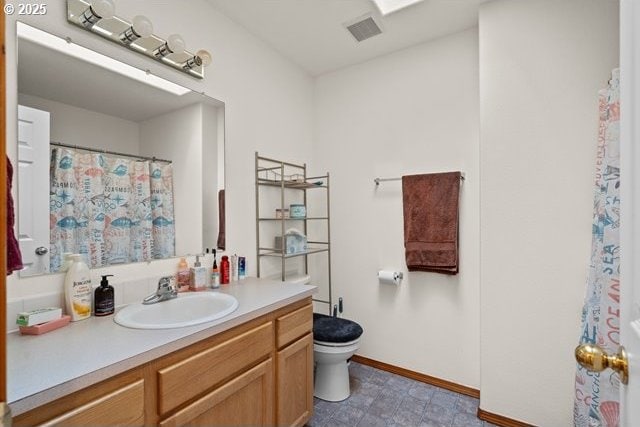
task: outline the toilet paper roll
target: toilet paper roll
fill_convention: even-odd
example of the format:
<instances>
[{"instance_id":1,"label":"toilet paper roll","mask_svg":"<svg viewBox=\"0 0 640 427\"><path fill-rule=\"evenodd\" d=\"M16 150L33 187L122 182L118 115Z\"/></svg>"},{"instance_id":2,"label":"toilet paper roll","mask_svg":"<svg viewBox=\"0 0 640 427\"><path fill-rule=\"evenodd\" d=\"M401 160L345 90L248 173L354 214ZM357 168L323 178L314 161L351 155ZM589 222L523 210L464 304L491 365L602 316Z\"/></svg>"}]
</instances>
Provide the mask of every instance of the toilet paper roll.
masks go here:
<instances>
[{"instance_id":1,"label":"toilet paper roll","mask_svg":"<svg viewBox=\"0 0 640 427\"><path fill-rule=\"evenodd\" d=\"M378 273L379 283L384 284L399 285L403 277L403 273L394 271L384 270L380 270Z\"/></svg>"}]
</instances>

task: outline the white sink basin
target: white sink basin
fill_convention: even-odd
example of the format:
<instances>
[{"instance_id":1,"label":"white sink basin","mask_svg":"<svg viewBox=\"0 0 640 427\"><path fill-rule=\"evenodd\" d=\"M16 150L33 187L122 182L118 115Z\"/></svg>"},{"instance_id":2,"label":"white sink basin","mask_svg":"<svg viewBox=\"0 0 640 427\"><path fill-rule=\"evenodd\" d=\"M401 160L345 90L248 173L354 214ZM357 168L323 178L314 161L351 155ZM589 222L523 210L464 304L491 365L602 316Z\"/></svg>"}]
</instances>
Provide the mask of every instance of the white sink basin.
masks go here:
<instances>
[{"instance_id":1,"label":"white sink basin","mask_svg":"<svg viewBox=\"0 0 640 427\"><path fill-rule=\"evenodd\" d=\"M198 292L196 293L180 294L177 298L148 305L137 303L131 304L118 311L114 319L116 323L129 328L144 329L164 329L184 327L200 324L221 318L237 310L238 304L237 298L227 294L216 292Z\"/></svg>"}]
</instances>

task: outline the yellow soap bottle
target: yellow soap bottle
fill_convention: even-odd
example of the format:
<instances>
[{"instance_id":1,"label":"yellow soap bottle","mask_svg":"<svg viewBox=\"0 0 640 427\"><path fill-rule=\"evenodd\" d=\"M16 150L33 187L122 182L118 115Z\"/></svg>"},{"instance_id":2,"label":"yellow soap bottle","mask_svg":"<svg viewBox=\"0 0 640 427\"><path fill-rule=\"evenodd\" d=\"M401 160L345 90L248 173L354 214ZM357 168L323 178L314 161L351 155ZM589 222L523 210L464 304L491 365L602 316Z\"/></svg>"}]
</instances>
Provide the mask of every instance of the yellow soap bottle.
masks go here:
<instances>
[{"instance_id":1,"label":"yellow soap bottle","mask_svg":"<svg viewBox=\"0 0 640 427\"><path fill-rule=\"evenodd\" d=\"M74 254L70 256L71 264L66 274L64 287L65 293L65 302L67 314L71 316L71 321L76 321L85 319L91 317L92 299L93 291L91 281L90 270L83 260L82 255L78 254Z\"/></svg>"}]
</instances>

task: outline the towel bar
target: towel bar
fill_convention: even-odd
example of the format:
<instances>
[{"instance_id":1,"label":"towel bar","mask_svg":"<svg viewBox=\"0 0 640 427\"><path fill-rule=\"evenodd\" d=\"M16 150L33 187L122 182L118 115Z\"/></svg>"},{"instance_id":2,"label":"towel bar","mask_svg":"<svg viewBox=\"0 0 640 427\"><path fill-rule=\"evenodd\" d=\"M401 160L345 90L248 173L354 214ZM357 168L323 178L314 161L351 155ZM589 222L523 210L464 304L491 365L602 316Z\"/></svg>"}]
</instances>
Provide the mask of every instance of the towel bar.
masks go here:
<instances>
[{"instance_id":1,"label":"towel bar","mask_svg":"<svg viewBox=\"0 0 640 427\"><path fill-rule=\"evenodd\" d=\"M396 178L375 178L374 181L377 186L378 184L379 186L380 182L391 181L399 181L403 179L400 177ZM465 181L465 174L463 173L461 173L461 180Z\"/></svg>"}]
</instances>

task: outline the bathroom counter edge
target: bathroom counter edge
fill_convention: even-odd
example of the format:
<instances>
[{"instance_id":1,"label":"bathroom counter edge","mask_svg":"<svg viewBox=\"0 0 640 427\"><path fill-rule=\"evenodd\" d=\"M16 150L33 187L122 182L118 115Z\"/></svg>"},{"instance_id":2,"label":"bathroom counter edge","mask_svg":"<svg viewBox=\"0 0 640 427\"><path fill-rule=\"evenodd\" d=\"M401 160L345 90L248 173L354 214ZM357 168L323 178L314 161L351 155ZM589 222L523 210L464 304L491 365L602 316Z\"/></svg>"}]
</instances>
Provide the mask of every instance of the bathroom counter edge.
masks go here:
<instances>
[{"instance_id":1,"label":"bathroom counter edge","mask_svg":"<svg viewBox=\"0 0 640 427\"><path fill-rule=\"evenodd\" d=\"M88 319L41 336L22 336L18 334L9 334L7 338L8 366L8 385L9 403L15 416L158 358L225 331L308 297L317 291L315 286L301 285L265 279L247 278L220 291L236 296L240 305L235 312L219 320L184 328L153 330L128 329L116 324L112 316ZM81 352L74 351L79 343L83 343Z\"/></svg>"}]
</instances>

